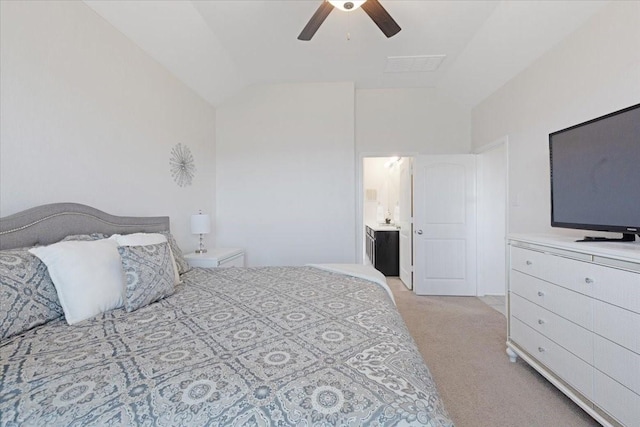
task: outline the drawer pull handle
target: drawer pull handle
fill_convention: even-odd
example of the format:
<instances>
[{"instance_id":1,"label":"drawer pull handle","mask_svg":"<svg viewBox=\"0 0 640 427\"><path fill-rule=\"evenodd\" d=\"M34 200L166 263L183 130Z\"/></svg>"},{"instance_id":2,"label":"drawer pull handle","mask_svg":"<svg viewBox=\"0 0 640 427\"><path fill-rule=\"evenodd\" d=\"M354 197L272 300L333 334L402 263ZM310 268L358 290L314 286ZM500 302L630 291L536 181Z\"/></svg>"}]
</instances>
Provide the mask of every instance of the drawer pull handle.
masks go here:
<instances>
[{"instance_id":1,"label":"drawer pull handle","mask_svg":"<svg viewBox=\"0 0 640 427\"><path fill-rule=\"evenodd\" d=\"M542 319L538 319L538 324L539 324L541 325L545 323L546 322Z\"/></svg>"},{"instance_id":2,"label":"drawer pull handle","mask_svg":"<svg viewBox=\"0 0 640 427\"><path fill-rule=\"evenodd\" d=\"M528 260L526 261L526 265L532 265L532 261Z\"/></svg>"},{"instance_id":3,"label":"drawer pull handle","mask_svg":"<svg viewBox=\"0 0 640 427\"><path fill-rule=\"evenodd\" d=\"M585 278L585 283L590 284L594 283L594 280L590 278L586 277L588 278Z\"/></svg>"},{"instance_id":4,"label":"drawer pull handle","mask_svg":"<svg viewBox=\"0 0 640 427\"><path fill-rule=\"evenodd\" d=\"M541 353L545 352L545 349L542 347L538 347L538 351Z\"/></svg>"},{"instance_id":5,"label":"drawer pull handle","mask_svg":"<svg viewBox=\"0 0 640 427\"><path fill-rule=\"evenodd\" d=\"M538 296L543 297L545 295L544 292L540 291L538 291L537 294Z\"/></svg>"}]
</instances>

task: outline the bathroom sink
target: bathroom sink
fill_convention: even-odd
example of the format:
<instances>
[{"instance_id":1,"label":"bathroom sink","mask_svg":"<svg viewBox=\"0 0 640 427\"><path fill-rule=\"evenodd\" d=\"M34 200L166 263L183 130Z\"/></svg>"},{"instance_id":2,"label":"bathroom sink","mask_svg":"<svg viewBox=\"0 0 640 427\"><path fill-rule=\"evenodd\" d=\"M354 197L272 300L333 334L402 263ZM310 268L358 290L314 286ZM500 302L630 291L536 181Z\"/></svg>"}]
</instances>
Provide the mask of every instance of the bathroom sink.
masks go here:
<instances>
[{"instance_id":1,"label":"bathroom sink","mask_svg":"<svg viewBox=\"0 0 640 427\"><path fill-rule=\"evenodd\" d=\"M379 224L378 227L375 227L379 230L396 230L399 228L394 224Z\"/></svg>"}]
</instances>

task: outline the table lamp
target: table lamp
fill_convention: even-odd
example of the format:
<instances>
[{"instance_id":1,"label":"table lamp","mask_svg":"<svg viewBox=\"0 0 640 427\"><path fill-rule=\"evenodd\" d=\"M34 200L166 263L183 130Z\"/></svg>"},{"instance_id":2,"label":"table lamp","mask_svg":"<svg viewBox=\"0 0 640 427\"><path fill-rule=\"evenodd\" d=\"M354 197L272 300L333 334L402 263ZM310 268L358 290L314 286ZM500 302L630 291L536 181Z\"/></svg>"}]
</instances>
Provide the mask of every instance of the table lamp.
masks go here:
<instances>
[{"instance_id":1,"label":"table lamp","mask_svg":"<svg viewBox=\"0 0 640 427\"><path fill-rule=\"evenodd\" d=\"M206 253L207 251L203 244L203 235L210 233L210 218L208 214L204 214L200 213L191 216L191 230L192 234L199 234L200 238L199 244L199 248L194 252L199 254Z\"/></svg>"}]
</instances>

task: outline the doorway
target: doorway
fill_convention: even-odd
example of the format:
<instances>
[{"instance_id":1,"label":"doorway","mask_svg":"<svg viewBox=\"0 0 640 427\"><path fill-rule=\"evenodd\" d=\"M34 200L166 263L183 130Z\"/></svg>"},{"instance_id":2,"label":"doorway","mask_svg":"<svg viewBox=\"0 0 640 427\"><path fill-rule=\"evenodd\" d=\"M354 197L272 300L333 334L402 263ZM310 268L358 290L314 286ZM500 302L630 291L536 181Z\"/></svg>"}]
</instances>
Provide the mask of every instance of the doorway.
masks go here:
<instances>
[{"instance_id":1,"label":"doorway","mask_svg":"<svg viewBox=\"0 0 640 427\"><path fill-rule=\"evenodd\" d=\"M371 256L375 253L374 240L376 235L383 237L388 241L394 242L392 248L380 248L385 251L392 251L395 265L392 276L399 277L402 282L408 289L412 289L413 264L412 235L412 210L413 206L412 181L412 157L388 156L363 157L360 165L362 169L360 190L361 198L359 221L361 236L358 249L362 255L362 263L367 264L375 264L384 260Z\"/></svg>"},{"instance_id":2,"label":"doorway","mask_svg":"<svg viewBox=\"0 0 640 427\"><path fill-rule=\"evenodd\" d=\"M409 201L403 206L402 197L403 191L398 189L400 197L397 201L400 208L396 221L390 208L395 203L395 197L382 208L383 217L389 213L391 220L400 225L400 230L405 230L405 241L411 242L401 259L408 263L403 273L400 268L400 275L408 288L415 290L417 281L423 282L425 290L417 293L448 295L504 295L506 283L506 236L508 220L508 141L506 137L482 148L472 155L430 156L419 156L414 153L403 158L409 166L409 178ZM364 178L365 160L369 158L379 159L382 166L391 159L377 155L361 155L358 164L357 241L356 253L362 263L367 263L366 251L365 204L369 203L369 213L375 224L379 198L385 199L378 191L368 193ZM462 193L456 188L448 188L457 183L472 191L466 199L477 202L476 206L466 206L464 220L451 221L456 211L454 200L449 196ZM470 165L465 165L465 157L473 157L478 166L477 172L471 172ZM433 163L433 167L418 172L417 158L421 164ZM454 236L462 231L461 223L471 225L476 230L465 228L467 235ZM417 204L424 203L423 213L419 215ZM462 175L450 174L456 171L465 171ZM431 178L421 179L426 174L431 174ZM490 188L502 185L503 190ZM431 202L424 198L431 193ZM416 187L421 180L421 191ZM438 235L446 231L451 235Z\"/></svg>"}]
</instances>

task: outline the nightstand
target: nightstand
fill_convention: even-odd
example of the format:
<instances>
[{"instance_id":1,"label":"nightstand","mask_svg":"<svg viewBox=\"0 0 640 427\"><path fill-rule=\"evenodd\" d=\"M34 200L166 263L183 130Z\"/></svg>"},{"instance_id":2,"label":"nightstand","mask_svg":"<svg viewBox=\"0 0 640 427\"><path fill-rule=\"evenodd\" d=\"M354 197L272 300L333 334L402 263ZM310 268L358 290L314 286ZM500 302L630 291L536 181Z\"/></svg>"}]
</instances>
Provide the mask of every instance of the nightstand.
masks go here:
<instances>
[{"instance_id":1,"label":"nightstand","mask_svg":"<svg viewBox=\"0 0 640 427\"><path fill-rule=\"evenodd\" d=\"M191 267L196 267L210 268L231 267L244 267L244 250L240 248L211 248L205 253L199 254L194 252L184 255L184 257Z\"/></svg>"}]
</instances>

